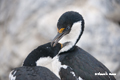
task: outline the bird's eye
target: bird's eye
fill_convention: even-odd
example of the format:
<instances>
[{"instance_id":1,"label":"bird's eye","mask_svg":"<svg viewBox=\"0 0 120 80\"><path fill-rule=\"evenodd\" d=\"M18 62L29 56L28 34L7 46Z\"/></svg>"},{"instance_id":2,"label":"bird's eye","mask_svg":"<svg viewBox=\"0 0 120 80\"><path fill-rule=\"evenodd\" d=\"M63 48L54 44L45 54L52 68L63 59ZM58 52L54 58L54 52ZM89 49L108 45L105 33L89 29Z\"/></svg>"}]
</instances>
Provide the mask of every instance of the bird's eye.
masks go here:
<instances>
[{"instance_id":1,"label":"bird's eye","mask_svg":"<svg viewBox=\"0 0 120 80\"><path fill-rule=\"evenodd\" d=\"M70 28L70 26L67 26L66 30L69 30Z\"/></svg>"}]
</instances>

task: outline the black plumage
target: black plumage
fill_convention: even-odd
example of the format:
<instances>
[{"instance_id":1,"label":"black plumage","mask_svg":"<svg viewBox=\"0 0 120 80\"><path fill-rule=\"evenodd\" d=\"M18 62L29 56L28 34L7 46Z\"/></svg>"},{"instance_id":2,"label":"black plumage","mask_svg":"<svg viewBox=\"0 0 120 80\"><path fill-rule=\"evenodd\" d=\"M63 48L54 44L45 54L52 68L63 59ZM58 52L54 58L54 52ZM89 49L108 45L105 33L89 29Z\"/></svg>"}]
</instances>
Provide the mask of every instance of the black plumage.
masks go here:
<instances>
[{"instance_id":1,"label":"black plumage","mask_svg":"<svg viewBox=\"0 0 120 80\"><path fill-rule=\"evenodd\" d=\"M62 80L77 80L77 77L74 72L72 68L68 66L66 69L62 68L61 68L59 72L60 78Z\"/></svg>"},{"instance_id":2,"label":"black plumage","mask_svg":"<svg viewBox=\"0 0 120 80\"><path fill-rule=\"evenodd\" d=\"M78 46L74 46L74 48L70 51L66 52L62 52L60 55L60 59L59 59L61 63L69 66L73 69L73 71L78 79L80 77L84 80L115 80L114 76L110 76L109 73L111 73L105 66L91 55L90 54L79 47ZM98 72L103 73L107 72L109 74L107 75L102 76L98 75L95 75L95 73L100 73ZM66 77L68 77L67 74Z\"/></svg>"},{"instance_id":3,"label":"black plumage","mask_svg":"<svg viewBox=\"0 0 120 80\"><path fill-rule=\"evenodd\" d=\"M28 55L25 60L23 64L23 67L19 67L12 70L9 76L9 79L12 80L60 80L54 73L47 68L37 65L36 63L40 58L44 58L48 57L52 58L56 56L61 48L65 46L68 43L61 44L59 43L58 42L56 46L52 47L50 43L51 42L47 43L38 47L35 49L29 54ZM62 78L61 80L69 80L69 79L76 80L76 77L73 76L72 73L69 72L73 70L69 67L65 68L67 69L62 68L61 67L60 72L61 74L65 74L66 75L61 75L61 79ZM70 77L69 78L64 76L68 75L66 76L70 75Z\"/></svg>"},{"instance_id":4,"label":"black plumage","mask_svg":"<svg viewBox=\"0 0 120 80\"><path fill-rule=\"evenodd\" d=\"M40 46L32 51L26 58L23 64L23 67L20 67L13 69L14 70L10 73L9 78L11 80L59 80L59 78L52 72L48 69L44 67L39 66L38 67L36 63L38 59L39 60L41 58L51 57L52 59L56 54L57 56L57 54L62 47L62 44L58 43L55 47L51 47L50 43L50 42L43 45Z\"/></svg>"},{"instance_id":5,"label":"black plumage","mask_svg":"<svg viewBox=\"0 0 120 80\"><path fill-rule=\"evenodd\" d=\"M61 44L59 42L55 47L51 47L50 43L51 45L50 41L49 43L47 43L38 47L31 52L26 58L23 64L23 66L36 66L37 59L38 61L40 58L49 57L54 58L52 57L56 56L61 48Z\"/></svg>"},{"instance_id":6,"label":"black plumage","mask_svg":"<svg viewBox=\"0 0 120 80\"><path fill-rule=\"evenodd\" d=\"M44 67L38 66L31 67L27 66L22 66L24 67L15 68L11 73L12 77L13 76L17 78L13 79L11 76L9 80L56 80L60 80L55 74L48 69Z\"/></svg>"}]
</instances>

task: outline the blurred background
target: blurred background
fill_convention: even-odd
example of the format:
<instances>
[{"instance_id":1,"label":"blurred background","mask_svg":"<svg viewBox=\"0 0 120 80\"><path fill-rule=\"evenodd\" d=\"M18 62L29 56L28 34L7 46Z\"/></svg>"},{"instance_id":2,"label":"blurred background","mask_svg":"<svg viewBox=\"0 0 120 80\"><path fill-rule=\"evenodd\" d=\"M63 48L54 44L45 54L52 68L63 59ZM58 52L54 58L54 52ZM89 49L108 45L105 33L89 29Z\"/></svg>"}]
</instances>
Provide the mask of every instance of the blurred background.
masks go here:
<instances>
[{"instance_id":1,"label":"blurred background","mask_svg":"<svg viewBox=\"0 0 120 80\"><path fill-rule=\"evenodd\" d=\"M50 41L54 38L57 33L57 29L56 26L58 18L65 12L68 11L72 11L70 10L76 11L83 15L83 16L85 20L85 30L78 44L77 45L81 47L83 49L88 52L104 64L111 72L115 72L117 75L116 74L116 79L120 80L120 0L0 0L0 80L8 80L8 76L10 71L14 68L22 66L22 63L28 54L34 49L40 45L44 44Z\"/></svg>"}]
</instances>

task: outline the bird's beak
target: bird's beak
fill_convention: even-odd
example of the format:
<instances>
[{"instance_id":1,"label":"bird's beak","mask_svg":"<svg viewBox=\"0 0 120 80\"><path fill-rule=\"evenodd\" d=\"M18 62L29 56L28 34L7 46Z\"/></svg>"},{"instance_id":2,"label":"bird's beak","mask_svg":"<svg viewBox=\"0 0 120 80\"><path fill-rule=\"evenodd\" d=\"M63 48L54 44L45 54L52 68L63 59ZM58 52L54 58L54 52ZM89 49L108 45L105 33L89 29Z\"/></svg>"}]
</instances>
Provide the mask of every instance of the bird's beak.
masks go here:
<instances>
[{"instance_id":1,"label":"bird's beak","mask_svg":"<svg viewBox=\"0 0 120 80\"><path fill-rule=\"evenodd\" d=\"M58 33L55 37L51 42L51 46L53 46L53 48L64 35L63 33Z\"/></svg>"},{"instance_id":2,"label":"bird's beak","mask_svg":"<svg viewBox=\"0 0 120 80\"><path fill-rule=\"evenodd\" d=\"M69 44L71 42L64 42L66 43L61 44L63 43L58 43L61 45L61 49L62 48Z\"/></svg>"},{"instance_id":3,"label":"bird's beak","mask_svg":"<svg viewBox=\"0 0 120 80\"><path fill-rule=\"evenodd\" d=\"M58 33L55 37L51 42L51 46L54 47L62 37L68 33L68 31L65 31L61 33L58 32Z\"/></svg>"}]
</instances>

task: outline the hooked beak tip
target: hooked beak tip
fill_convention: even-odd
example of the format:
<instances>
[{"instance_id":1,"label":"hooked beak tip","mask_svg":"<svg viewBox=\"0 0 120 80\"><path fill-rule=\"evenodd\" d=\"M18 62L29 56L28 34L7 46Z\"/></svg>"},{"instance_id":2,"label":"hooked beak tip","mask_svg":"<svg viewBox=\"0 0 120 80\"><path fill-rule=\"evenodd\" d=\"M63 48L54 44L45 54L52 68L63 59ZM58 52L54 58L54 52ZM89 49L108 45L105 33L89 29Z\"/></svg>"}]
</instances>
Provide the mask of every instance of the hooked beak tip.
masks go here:
<instances>
[{"instance_id":1,"label":"hooked beak tip","mask_svg":"<svg viewBox=\"0 0 120 80\"><path fill-rule=\"evenodd\" d=\"M55 41L51 42L51 46L54 47L55 46L55 42L53 42Z\"/></svg>"},{"instance_id":2,"label":"hooked beak tip","mask_svg":"<svg viewBox=\"0 0 120 80\"><path fill-rule=\"evenodd\" d=\"M51 45L52 47L56 46L56 45L58 42L66 33L58 33L55 38L51 41Z\"/></svg>"}]
</instances>

